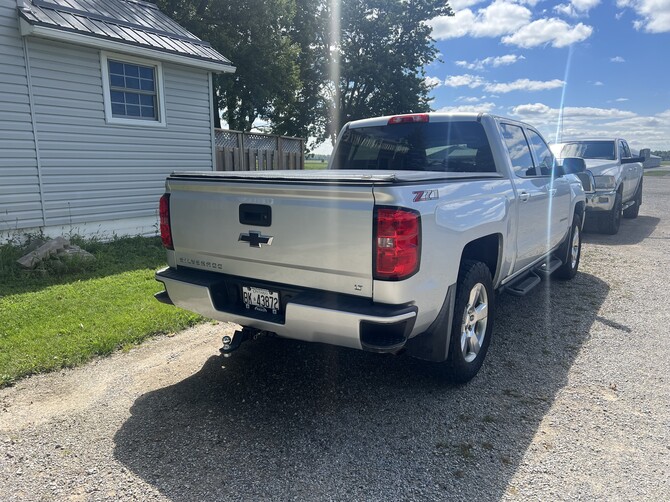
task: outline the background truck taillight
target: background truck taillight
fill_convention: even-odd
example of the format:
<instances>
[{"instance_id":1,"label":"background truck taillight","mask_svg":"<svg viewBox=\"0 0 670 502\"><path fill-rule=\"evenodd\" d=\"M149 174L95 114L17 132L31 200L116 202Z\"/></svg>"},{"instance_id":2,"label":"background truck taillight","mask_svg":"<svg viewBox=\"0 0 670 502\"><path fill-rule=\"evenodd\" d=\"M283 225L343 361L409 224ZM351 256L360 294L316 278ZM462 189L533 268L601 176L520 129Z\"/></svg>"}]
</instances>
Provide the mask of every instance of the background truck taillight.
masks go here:
<instances>
[{"instance_id":1,"label":"background truck taillight","mask_svg":"<svg viewBox=\"0 0 670 502\"><path fill-rule=\"evenodd\" d=\"M160 227L160 231L162 242L165 248L172 250L173 248L174 250L171 232L170 215L170 206L169 204L170 194L164 194L160 199L159 207Z\"/></svg>"},{"instance_id":2,"label":"background truck taillight","mask_svg":"<svg viewBox=\"0 0 670 502\"><path fill-rule=\"evenodd\" d=\"M405 279L416 273L419 269L421 232L420 215L416 212L409 209L388 207L377 207L375 211L374 262L374 279L396 281Z\"/></svg>"}]
</instances>

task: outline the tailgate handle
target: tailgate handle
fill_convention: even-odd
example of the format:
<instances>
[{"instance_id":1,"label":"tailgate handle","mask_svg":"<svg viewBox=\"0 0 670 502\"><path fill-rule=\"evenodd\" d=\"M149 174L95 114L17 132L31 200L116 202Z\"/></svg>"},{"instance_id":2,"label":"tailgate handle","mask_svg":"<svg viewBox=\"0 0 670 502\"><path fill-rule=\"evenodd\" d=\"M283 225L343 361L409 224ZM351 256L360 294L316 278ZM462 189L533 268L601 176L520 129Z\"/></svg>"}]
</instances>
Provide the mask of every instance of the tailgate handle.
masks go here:
<instances>
[{"instance_id":1,"label":"tailgate handle","mask_svg":"<svg viewBox=\"0 0 670 502\"><path fill-rule=\"evenodd\" d=\"M253 204L240 204L239 209L239 222L242 224L256 226L263 226L267 227L271 226L272 217L271 214L271 207L267 205Z\"/></svg>"}]
</instances>

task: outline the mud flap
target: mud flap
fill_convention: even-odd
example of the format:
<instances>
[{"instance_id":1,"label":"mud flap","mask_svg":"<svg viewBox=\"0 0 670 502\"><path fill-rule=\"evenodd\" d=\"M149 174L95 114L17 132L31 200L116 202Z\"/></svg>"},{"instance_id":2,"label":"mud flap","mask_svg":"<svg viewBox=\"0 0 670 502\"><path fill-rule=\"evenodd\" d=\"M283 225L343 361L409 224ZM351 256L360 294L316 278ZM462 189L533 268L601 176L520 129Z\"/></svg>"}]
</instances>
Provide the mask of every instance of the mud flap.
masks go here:
<instances>
[{"instance_id":1,"label":"mud flap","mask_svg":"<svg viewBox=\"0 0 670 502\"><path fill-rule=\"evenodd\" d=\"M447 294L444 302L436 319L426 331L408 340L405 346L406 353L411 356L419 359L436 362L441 362L447 359L450 341L454 307L456 285L454 284L448 288Z\"/></svg>"}]
</instances>

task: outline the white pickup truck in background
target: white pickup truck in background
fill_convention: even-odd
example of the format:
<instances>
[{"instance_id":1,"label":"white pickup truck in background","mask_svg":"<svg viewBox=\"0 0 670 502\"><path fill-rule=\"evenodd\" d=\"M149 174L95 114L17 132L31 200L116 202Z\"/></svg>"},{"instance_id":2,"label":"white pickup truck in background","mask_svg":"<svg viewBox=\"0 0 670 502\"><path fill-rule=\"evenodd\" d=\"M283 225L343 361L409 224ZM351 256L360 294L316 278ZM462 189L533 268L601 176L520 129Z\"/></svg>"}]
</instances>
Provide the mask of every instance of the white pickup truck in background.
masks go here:
<instances>
[{"instance_id":1,"label":"white pickup truck in background","mask_svg":"<svg viewBox=\"0 0 670 502\"><path fill-rule=\"evenodd\" d=\"M428 361L443 362L449 378L462 383L474 377L483 362L492 336L496 293L526 294L545 277L573 278L579 266L585 197L580 180L555 164L551 151L537 130L523 123L485 114L414 114L366 119L347 124L341 131L327 171L177 172L168 177L160 206L160 227L169 265L155 276L166 288L156 299L217 319L242 325L233 337L224 337L223 353L236 349L243 340L267 332L284 337L385 353L405 353Z\"/></svg>"},{"instance_id":2,"label":"white pickup truck in background","mask_svg":"<svg viewBox=\"0 0 670 502\"><path fill-rule=\"evenodd\" d=\"M608 234L618 233L622 216L626 218L637 218L642 201L643 177L643 164L646 158L633 155L626 141L620 138L610 138L606 139L583 139L558 143L550 147L560 162L563 157L575 158L583 158L587 169L592 173L595 181L595 192L587 194L587 209L586 222L589 226L595 226L598 231Z\"/></svg>"}]
</instances>

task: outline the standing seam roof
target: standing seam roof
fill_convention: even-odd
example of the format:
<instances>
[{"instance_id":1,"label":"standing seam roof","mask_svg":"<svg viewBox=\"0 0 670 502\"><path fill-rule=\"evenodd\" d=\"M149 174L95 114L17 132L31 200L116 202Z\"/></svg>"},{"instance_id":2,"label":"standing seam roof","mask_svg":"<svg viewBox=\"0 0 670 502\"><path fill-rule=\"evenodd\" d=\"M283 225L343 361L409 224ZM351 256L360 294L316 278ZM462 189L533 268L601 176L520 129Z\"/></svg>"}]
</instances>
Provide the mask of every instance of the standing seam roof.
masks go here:
<instances>
[{"instance_id":1,"label":"standing seam roof","mask_svg":"<svg viewBox=\"0 0 670 502\"><path fill-rule=\"evenodd\" d=\"M146 48L199 60L217 63L233 68L231 62L207 43L188 31L162 12L153 4L137 0L31 0L19 8L20 16L31 25L46 27Z\"/></svg>"}]
</instances>

